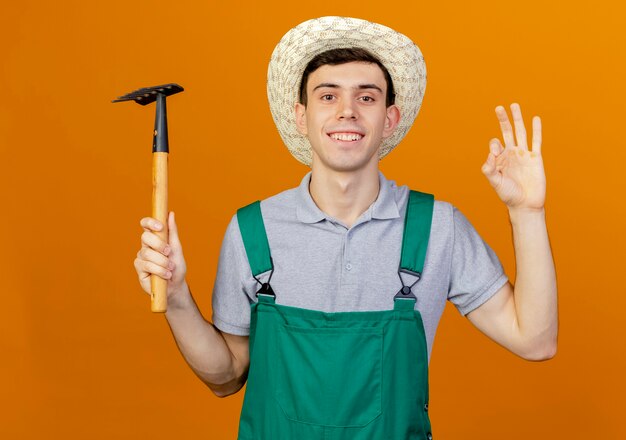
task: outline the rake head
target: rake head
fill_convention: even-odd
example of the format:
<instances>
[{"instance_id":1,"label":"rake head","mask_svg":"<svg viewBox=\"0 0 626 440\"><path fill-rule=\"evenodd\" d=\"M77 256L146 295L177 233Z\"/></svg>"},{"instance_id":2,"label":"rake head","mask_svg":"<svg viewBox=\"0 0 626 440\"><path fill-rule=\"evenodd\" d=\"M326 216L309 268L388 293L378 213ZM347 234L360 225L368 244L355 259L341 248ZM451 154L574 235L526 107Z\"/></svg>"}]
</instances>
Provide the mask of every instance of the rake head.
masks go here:
<instances>
[{"instance_id":1,"label":"rake head","mask_svg":"<svg viewBox=\"0 0 626 440\"><path fill-rule=\"evenodd\" d=\"M182 86L174 83L137 89L135 91L119 97L111 102L120 102L132 100L141 105L146 105L155 101L160 93L165 96L169 96L180 92L184 90Z\"/></svg>"},{"instance_id":2,"label":"rake head","mask_svg":"<svg viewBox=\"0 0 626 440\"><path fill-rule=\"evenodd\" d=\"M152 87L141 88L125 95L119 97L111 102L134 101L139 104L144 106L152 102L156 101L156 110L155 125L153 133L153 152L169 152L166 104L166 97L180 92L184 90L179 84L171 83Z\"/></svg>"}]
</instances>

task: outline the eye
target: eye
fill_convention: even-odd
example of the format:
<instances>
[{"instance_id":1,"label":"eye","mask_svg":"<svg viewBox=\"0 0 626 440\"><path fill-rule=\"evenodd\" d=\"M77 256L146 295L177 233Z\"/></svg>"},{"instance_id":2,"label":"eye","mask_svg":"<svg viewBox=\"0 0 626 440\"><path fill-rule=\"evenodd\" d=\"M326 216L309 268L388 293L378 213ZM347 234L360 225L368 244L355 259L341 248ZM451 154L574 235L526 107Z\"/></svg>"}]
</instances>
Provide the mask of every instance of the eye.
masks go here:
<instances>
[{"instance_id":1,"label":"eye","mask_svg":"<svg viewBox=\"0 0 626 440\"><path fill-rule=\"evenodd\" d=\"M370 96L362 96L360 99L365 102L373 102L374 100L374 98Z\"/></svg>"},{"instance_id":2,"label":"eye","mask_svg":"<svg viewBox=\"0 0 626 440\"><path fill-rule=\"evenodd\" d=\"M334 97L334 96L330 94L325 94L327 95L323 95L322 94L321 99L325 101L329 101L333 99Z\"/></svg>"}]
</instances>

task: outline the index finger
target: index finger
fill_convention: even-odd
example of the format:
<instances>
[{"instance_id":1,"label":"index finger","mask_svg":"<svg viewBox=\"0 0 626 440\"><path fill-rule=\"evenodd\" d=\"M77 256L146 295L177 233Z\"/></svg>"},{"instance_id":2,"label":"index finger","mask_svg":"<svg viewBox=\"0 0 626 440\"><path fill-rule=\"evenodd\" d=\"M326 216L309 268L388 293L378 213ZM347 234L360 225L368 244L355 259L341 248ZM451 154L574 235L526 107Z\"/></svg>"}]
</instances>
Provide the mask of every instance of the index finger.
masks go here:
<instances>
[{"instance_id":1,"label":"index finger","mask_svg":"<svg viewBox=\"0 0 626 440\"><path fill-rule=\"evenodd\" d=\"M497 117L499 121L505 145L505 147L515 147L515 141L511 124L508 117L507 113L503 106L499 105L495 109Z\"/></svg>"}]
</instances>

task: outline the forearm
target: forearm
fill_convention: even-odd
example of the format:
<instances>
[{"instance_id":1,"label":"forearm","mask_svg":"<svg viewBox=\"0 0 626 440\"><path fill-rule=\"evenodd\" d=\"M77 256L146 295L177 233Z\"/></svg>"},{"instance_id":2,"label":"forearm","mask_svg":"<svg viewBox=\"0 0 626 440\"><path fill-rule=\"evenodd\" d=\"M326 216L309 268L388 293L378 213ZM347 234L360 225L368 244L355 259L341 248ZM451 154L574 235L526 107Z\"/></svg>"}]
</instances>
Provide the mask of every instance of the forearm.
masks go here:
<instances>
[{"instance_id":1,"label":"forearm","mask_svg":"<svg viewBox=\"0 0 626 440\"><path fill-rule=\"evenodd\" d=\"M168 309L165 315L178 347L185 359L196 375L218 395L230 391L239 375L235 368L232 355L224 339L218 330L202 316L192 296L186 282L182 291L176 295L176 301L168 305Z\"/></svg>"},{"instance_id":2,"label":"forearm","mask_svg":"<svg viewBox=\"0 0 626 440\"><path fill-rule=\"evenodd\" d=\"M530 351L538 358L551 358L556 351L558 324L556 276L545 219L545 210L515 210L509 209L510 217L512 226L516 261L516 279L514 289L514 296L518 330L521 338Z\"/></svg>"}]
</instances>

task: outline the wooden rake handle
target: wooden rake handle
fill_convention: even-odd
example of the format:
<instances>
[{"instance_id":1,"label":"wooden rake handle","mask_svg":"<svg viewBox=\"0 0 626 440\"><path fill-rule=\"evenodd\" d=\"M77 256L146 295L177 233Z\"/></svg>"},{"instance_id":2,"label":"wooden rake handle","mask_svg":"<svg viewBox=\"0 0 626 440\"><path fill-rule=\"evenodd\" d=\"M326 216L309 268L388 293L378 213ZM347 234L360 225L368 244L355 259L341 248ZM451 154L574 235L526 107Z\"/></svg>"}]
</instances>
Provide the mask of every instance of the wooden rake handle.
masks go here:
<instances>
[{"instance_id":1,"label":"wooden rake handle","mask_svg":"<svg viewBox=\"0 0 626 440\"><path fill-rule=\"evenodd\" d=\"M158 237L169 244L168 223L168 152L154 152L153 157L152 180L153 184L152 205L152 216L160 222L163 226L162 230L155 232ZM151 312L162 313L167 311L167 287L168 281L155 274L151 274Z\"/></svg>"}]
</instances>

